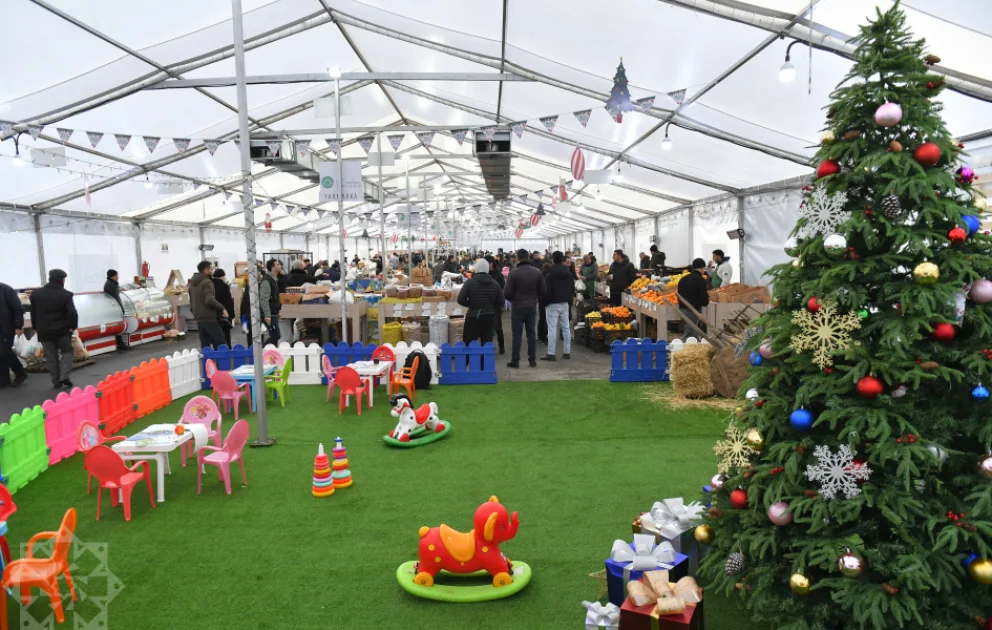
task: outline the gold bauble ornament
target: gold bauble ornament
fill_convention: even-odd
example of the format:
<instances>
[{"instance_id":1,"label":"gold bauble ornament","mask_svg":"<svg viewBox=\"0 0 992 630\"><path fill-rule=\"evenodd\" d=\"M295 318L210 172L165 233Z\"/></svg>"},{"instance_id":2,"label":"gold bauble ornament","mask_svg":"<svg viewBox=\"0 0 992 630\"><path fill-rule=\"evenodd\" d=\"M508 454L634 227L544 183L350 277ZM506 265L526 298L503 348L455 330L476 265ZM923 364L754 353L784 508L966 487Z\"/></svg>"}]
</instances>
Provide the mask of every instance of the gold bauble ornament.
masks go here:
<instances>
[{"instance_id":1,"label":"gold bauble ornament","mask_svg":"<svg viewBox=\"0 0 992 630\"><path fill-rule=\"evenodd\" d=\"M975 196L973 200L973 204L975 208L982 211L986 210L987 206L987 202L985 197L981 196Z\"/></svg>"},{"instance_id":2,"label":"gold bauble ornament","mask_svg":"<svg viewBox=\"0 0 992 630\"><path fill-rule=\"evenodd\" d=\"M937 265L930 262L922 262L913 269L913 276L917 283L924 285L932 285L936 283L941 275Z\"/></svg>"},{"instance_id":3,"label":"gold bauble ornament","mask_svg":"<svg viewBox=\"0 0 992 630\"><path fill-rule=\"evenodd\" d=\"M992 560L986 559L976 559L969 564L968 569L968 574L972 580L980 584L988 585L992 584Z\"/></svg>"},{"instance_id":4,"label":"gold bauble ornament","mask_svg":"<svg viewBox=\"0 0 992 630\"><path fill-rule=\"evenodd\" d=\"M757 428L751 428L745 433L745 438L752 449L759 452L764 448L764 440Z\"/></svg>"},{"instance_id":5,"label":"gold bauble ornament","mask_svg":"<svg viewBox=\"0 0 992 630\"><path fill-rule=\"evenodd\" d=\"M789 584L791 589L795 594L803 596L808 595L811 589L811 582L808 577L800 573L795 573L790 577Z\"/></svg>"},{"instance_id":6,"label":"gold bauble ornament","mask_svg":"<svg viewBox=\"0 0 992 630\"><path fill-rule=\"evenodd\" d=\"M835 141L836 137L832 130L828 130L823 133L821 141L824 145L833 143Z\"/></svg>"},{"instance_id":7,"label":"gold bauble ornament","mask_svg":"<svg viewBox=\"0 0 992 630\"><path fill-rule=\"evenodd\" d=\"M694 537L699 543L708 545L712 543L715 538L715 530L709 525L704 524L696 527L694 531Z\"/></svg>"}]
</instances>

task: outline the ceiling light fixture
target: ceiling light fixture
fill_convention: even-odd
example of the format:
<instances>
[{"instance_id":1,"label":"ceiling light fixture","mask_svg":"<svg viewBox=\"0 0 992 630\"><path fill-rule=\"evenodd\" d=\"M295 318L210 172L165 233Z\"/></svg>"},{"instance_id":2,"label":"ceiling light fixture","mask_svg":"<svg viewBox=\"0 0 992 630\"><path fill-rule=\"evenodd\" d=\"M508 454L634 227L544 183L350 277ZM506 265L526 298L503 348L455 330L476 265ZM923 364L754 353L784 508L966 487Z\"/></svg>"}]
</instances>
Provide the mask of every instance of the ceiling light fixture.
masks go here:
<instances>
[{"instance_id":1,"label":"ceiling light fixture","mask_svg":"<svg viewBox=\"0 0 992 630\"><path fill-rule=\"evenodd\" d=\"M601 192L599 187L598 185L595 194L595 200L598 201L602 201L602 197Z\"/></svg>"},{"instance_id":2,"label":"ceiling light fixture","mask_svg":"<svg viewBox=\"0 0 992 630\"><path fill-rule=\"evenodd\" d=\"M150 182L148 174L146 172L146 180L144 183L144 187L147 189L152 189L155 185L151 182Z\"/></svg>"},{"instance_id":3,"label":"ceiling light fixture","mask_svg":"<svg viewBox=\"0 0 992 630\"><path fill-rule=\"evenodd\" d=\"M669 128L672 123L668 123L665 128L665 135L663 140L661 144L661 149L664 151L671 151L673 143L669 137Z\"/></svg>"},{"instance_id":4,"label":"ceiling light fixture","mask_svg":"<svg viewBox=\"0 0 992 630\"><path fill-rule=\"evenodd\" d=\"M798 43L807 43L800 40L795 40L790 43L786 50L785 61L779 71L779 81L782 83L790 83L794 81L796 77L796 68L791 62L791 57L790 55L792 46Z\"/></svg>"},{"instance_id":5,"label":"ceiling light fixture","mask_svg":"<svg viewBox=\"0 0 992 630\"><path fill-rule=\"evenodd\" d=\"M336 80L340 79L342 75L341 69L335 66L328 69L328 75L331 79Z\"/></svg>"},{"instance_id":6,"label":"ceiling light fixture","mask_svg":"<svg viewBox=\"0 0 992 630\"><path fill-rule=\"evenodd\" d=\"M618 183L624 183L624 176L622 172L620 163L618 163L618 168L616 173L613 178L613 182Z\"/></svg>"}]
</instances>

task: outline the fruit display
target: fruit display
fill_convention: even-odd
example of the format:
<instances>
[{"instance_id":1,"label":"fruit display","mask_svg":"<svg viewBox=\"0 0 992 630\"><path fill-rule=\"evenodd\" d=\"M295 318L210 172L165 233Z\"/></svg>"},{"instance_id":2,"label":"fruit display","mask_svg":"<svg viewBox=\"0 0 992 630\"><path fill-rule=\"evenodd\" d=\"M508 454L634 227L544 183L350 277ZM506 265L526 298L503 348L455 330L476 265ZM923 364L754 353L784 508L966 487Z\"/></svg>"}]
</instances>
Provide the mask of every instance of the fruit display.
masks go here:
<instances>
[{"instance_id":1,"label":"fruit display","mask_svg":"<svg viewBox=\"0 0 992 630\"><path fill-rule=\"evenodd\" d=\"M645 276L642 276L636 280L631 284L629 288L631 292L635 295L647 287L652 282L650 278Z\"/></svg>"},{"instance_id":2,"label":"fruit display","mask_svg":"<svg viewBox=\"0 0 992 630\"><path fill-rule=\"evenodd\" d=\"M610 264L600 264L598 270L598 277L600 281L605 281L607 276L609 272Z\"/></svg>"},{"instance_id":3,"label":"fruit display","mask_svg":"<svg viewBox=\"0 0 992 630\"><path fill-rule=\"evenodd\" d=\"M604 330L609 331L628 331L633 329L632 325L628 323L624 324L616 323L611 324L602 324Z\"/></svg>"},{"instance_id":4,"label":"fruit display","mask_svg":"<svg viewBox=\"0 0 992 630\"><path fill-rule=\"evenodd\" d=\"M678 305L678 299L677 290L673 289L669 289L660 292L658 291L650 290L639 295L640 298L656 304L669 304Z\"/></svg>"},{"instance_id":5,"label":"fruit display","mask_svg":"<svg viewBox=\"0 0 992 630\"><path fill-rule=\"evenodd\" d=\"M590 320L597 321L602 319L602 314L597 311L593 311L586 314L586 319Z\"/></svg>"},{"instance_id":6,"label":"fruit display","mask_svg":"<svg viewBox=\"0 0 992 630\"><path fill-rule=\"evenodd\" d=\"M598 320L593 323L592 322L591 328L596 329L605 329L607 325L603 322Z\"/></svg>"},{"instance_id":7,"label":"fruit display","mask_svg":"<svg viewBox=\"0 0 992 630\"><path fill-rule=\"evenodd\" d=\"M609 307L601 309L601 312L618 318L627 318L631 317L632 313L630 309L624 306L619 306L615 307Z\"/></svg>"},{"instance_id":8,"label":"fruit display","mask_svg":"<svg viewBox=\"0 0 992 630\"><path fill-rule=\"evenodd\" d=\"M669 276L667 283L665 285L665 289L673 289L677 288L678 282L683 278L687 276L691 272L685 271L680 274Z\"/></svg>"}]
</instances>

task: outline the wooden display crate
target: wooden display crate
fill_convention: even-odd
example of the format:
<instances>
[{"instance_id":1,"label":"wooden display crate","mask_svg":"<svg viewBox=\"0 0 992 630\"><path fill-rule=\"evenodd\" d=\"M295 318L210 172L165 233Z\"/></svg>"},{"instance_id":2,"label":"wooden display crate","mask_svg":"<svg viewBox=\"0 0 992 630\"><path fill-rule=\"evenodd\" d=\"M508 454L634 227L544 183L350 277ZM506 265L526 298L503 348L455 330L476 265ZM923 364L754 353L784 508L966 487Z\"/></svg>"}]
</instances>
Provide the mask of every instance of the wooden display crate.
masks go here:
<instances>
[{"instance_id":1,"label":"wooden display crate","mask_svg":"<svg viewBox=\"0 0 992 630\"><path fill-rule=\"evenodd\" d=\"M279 317L282 319L295 318L323 320L321 328L321 344L328 343L330 339L326 329L330 323L341 321L341 306L340 302L326 304L291 304L283 305ZM367 337L367 322L368 304L363 301L357 301L347 306L347 314L349 322L349 331L348 342L360 341L365 344ZM358 331L357 336L354 331Z\"/></svg>"}]
</instances>

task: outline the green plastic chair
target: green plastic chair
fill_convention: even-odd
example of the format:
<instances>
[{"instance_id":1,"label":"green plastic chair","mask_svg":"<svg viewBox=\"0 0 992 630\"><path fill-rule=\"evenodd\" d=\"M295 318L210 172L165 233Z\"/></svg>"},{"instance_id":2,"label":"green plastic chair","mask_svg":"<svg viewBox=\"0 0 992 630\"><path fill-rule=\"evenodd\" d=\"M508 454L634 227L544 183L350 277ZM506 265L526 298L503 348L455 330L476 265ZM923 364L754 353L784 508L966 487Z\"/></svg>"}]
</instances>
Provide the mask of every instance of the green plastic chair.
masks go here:
<instances>
[{"instance_id":1,"label":"green plastic chair","mask_svg":"<svg viewBox=\"0 0 992 630\"><path fill-rule=\"evenodd\" d=\"M267 378L265 384L268 400L274 400L275 394L278 393L280 403L283 408L289 399L289 378L293 368L293 359L291 357L286 359L281 371Z\"/></svg>"}]
</instances>

